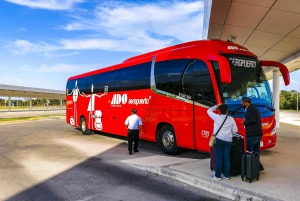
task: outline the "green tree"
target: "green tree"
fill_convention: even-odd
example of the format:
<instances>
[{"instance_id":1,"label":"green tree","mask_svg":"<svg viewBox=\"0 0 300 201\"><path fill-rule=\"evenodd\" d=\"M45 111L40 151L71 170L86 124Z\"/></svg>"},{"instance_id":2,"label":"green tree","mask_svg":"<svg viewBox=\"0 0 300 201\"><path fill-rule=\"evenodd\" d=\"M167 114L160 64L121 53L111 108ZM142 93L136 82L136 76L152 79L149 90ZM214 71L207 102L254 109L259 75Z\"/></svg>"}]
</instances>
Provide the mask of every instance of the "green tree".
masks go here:
<instances>
[{"instance_id":1,"label":"green tree","mask_svg":"<svg viewBox=\"0 0 300 201\"><path fill-rule=\"evenodd\" d=\"M283 90L280 93L280 108L283 109L296 109L297 107L297 98L298 92L294 90L289 91Z\"/></svg>"}]
</instances>

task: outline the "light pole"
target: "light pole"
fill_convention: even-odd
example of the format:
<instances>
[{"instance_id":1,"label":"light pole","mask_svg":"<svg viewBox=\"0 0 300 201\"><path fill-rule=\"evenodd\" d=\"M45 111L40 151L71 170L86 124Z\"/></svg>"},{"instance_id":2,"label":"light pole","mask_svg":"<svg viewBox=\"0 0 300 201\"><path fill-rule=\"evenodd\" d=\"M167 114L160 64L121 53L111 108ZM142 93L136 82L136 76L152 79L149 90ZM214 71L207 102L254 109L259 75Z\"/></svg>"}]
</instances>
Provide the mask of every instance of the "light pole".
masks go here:
<instances>
[{"instance_id":1,"label":"light pole","mask_svg":"<svg viewBox=\"0 0 300 201\"><path fill-rule=\"evenodd\" d=\"M298 97L299 95L298 90L297 90L296 89L297 101L297 113L298 111ZM298 89L298 80L297 81L297 89Z\"/></svg>"}]
</instances>

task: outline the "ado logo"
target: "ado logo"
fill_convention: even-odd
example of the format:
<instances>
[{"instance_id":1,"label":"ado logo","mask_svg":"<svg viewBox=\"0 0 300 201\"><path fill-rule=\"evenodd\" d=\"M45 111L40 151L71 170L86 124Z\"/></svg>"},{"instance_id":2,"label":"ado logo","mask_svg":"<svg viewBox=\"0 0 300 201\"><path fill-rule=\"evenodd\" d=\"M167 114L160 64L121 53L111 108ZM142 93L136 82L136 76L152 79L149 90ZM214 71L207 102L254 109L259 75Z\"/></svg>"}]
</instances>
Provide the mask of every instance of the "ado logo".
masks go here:
<instances>
[{"instance_id":1,"label":"ado logo","mask_svg":"<svg viewBox=\"0 0 300 201\"><path fill-rule=\"evenodd\" d=\"M118 105L122 103L122 104L126 104L128 99L128 98L127 94L122 94L124 95L118 94L114 94L114 95L111 102L112 105Z\"/></svg>"}]
</instances>

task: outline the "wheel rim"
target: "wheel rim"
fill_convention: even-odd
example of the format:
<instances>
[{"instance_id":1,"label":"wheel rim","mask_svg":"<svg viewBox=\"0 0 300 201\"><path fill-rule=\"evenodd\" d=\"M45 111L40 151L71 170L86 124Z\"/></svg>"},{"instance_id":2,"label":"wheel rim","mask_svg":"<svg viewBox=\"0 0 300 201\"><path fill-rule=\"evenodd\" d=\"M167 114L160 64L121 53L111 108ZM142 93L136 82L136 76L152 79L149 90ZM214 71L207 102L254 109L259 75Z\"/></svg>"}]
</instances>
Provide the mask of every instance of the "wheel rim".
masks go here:
<instances>
[{"instance_id":1,"label":"wheel rim","mask_svg":"<svg viewBox=\"0 0 300 201\"><path fill-rule=\"evenodd\" d=\"M168 148L166 149L171 149L173 147L175 139L174 138L174 134L170 131L165 131L162 136L162 140L164 147Z\"/></svg>"},{"instance_id":2,"label":"wheel rim","mask_svg":"<svg viewBox=\"0 0 300 201\"><path fill-rule=\"evenodd\" d=\"M83 120L81 124L81 128L84 133L86 130L86 122Z\"/></svg>"}]
</instances>

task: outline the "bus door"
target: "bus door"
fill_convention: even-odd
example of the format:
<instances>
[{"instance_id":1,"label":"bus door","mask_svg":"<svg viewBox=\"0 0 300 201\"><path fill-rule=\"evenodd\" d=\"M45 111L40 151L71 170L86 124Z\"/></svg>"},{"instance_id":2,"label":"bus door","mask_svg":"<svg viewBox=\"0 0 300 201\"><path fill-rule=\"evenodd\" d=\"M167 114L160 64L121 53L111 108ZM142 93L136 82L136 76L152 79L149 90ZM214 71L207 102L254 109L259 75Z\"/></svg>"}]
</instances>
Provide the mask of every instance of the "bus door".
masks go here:
<instances>
[{"instance_id":1,"label":"bus door","mask_svg":"<svg viewBox=\"0 0 300 201\"><path fill-rule=\"evenodd\" d=\"M208 152L210 151L208 145L210 137L213 131L213 120L208 116L207 111L211 106L216 105L216 99L211 77L207 66L204 62L199 60L195 60L193 64L193 82L194 90L193 88L194 93L193 97L194 103L194 112L193 116L194 122L194 136L195 140L194 141L196 149L201 151Z\"/></svg>"}]
</instances>

